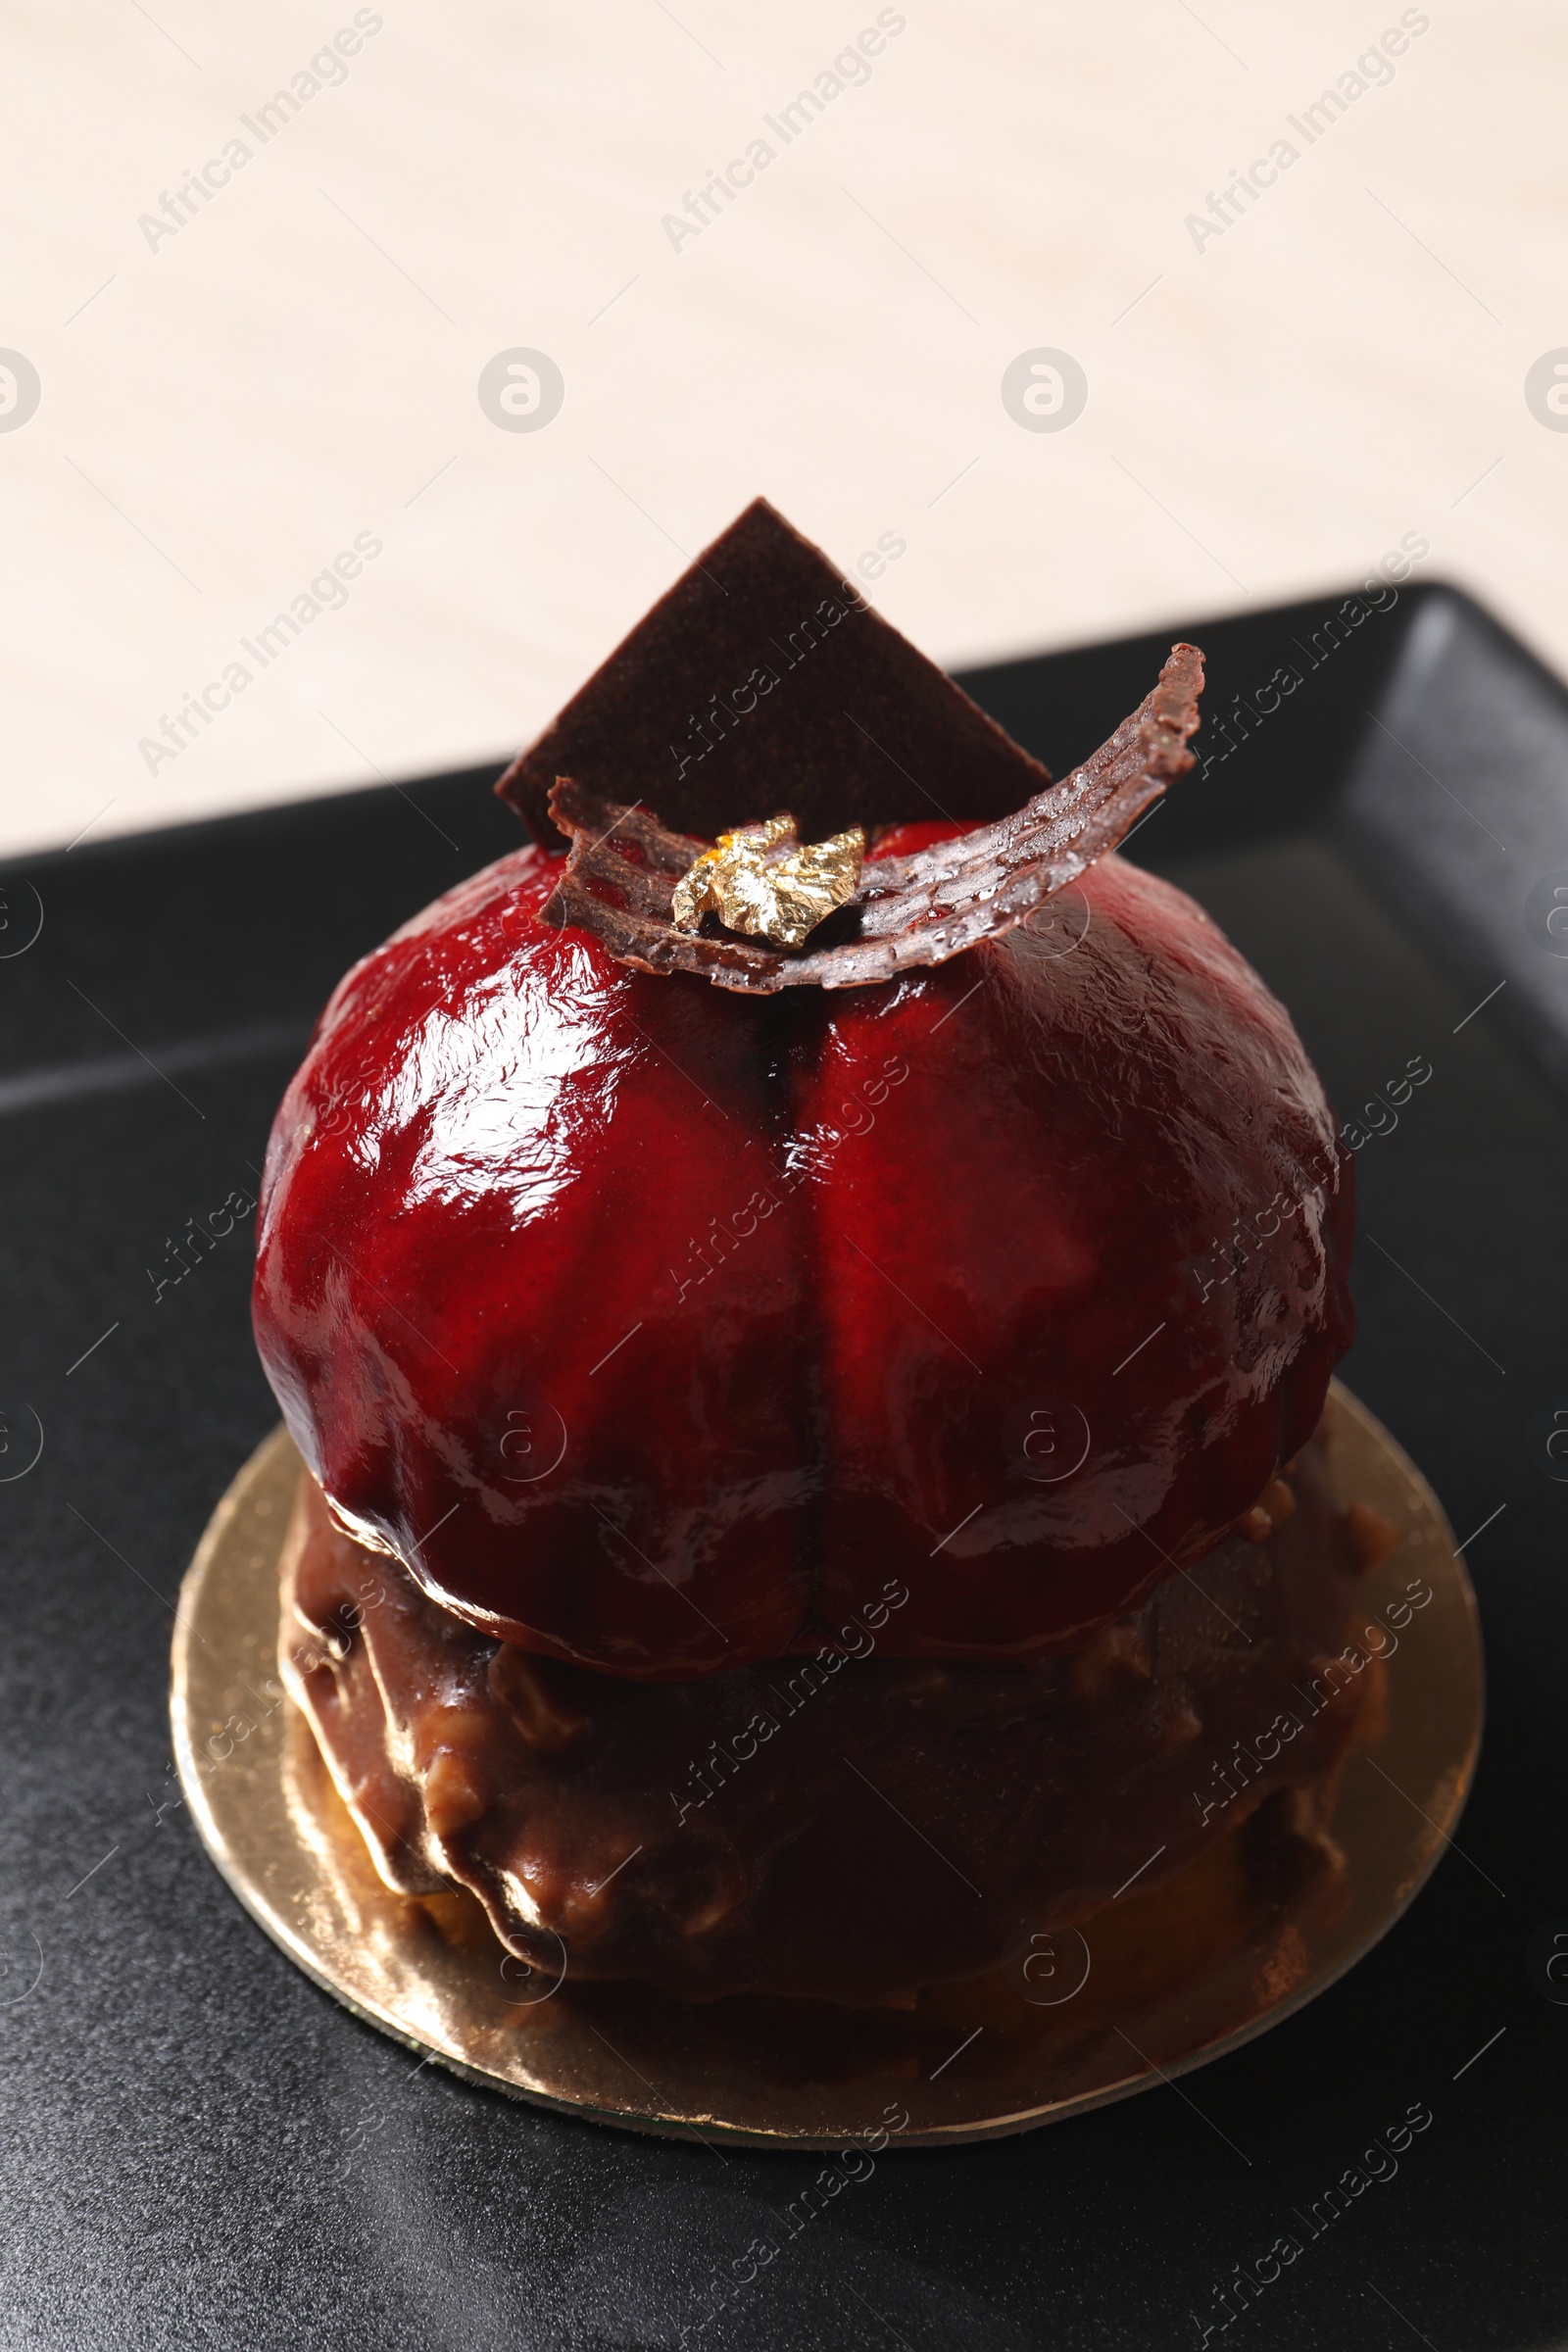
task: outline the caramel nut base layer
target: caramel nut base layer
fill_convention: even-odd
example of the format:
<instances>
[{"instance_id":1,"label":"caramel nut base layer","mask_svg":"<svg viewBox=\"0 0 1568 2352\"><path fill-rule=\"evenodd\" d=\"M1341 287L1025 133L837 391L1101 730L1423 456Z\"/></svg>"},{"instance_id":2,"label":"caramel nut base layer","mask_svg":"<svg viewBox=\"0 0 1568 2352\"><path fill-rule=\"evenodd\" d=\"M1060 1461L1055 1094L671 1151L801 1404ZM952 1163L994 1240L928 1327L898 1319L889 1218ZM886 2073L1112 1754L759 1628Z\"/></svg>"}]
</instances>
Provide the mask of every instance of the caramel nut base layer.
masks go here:
<instances>
[{"instance_id":1,"label":"caramel nut base layer","mask_svg":"<svg viewBox=\"0 0 1568 2352\"><path fill-rule=\"evenodd\" d=\"M471 1893L519 1964L573 1983L636 1981L682 2004L756 1994L861 2008L912 2002L915 1989L1005 1970L1045 1936L1081 1925L1129 1887L1152 1892L1270 1796L1296 1787L1324 1802L1380 1676L1348 1671L1342 1654L1374 1552L1398 1541L1393 1523L1359 1524L1339 1506L1332 1435L1319 1431L1238 1528L1186 1572L1166 1576L1138 1606L1071 1649L988 1664L898 1652L907 1584L870 1557L862 1610L835 1628L841 1645L675 1682L646 1682L588 1670L497 1641L432 1601L398 1559L367 1549L336 1524L318 1482L302 1472L280 1567L279 1679L308 1718L333 1782L385 1885L403 1896Z\"/></svg>"},{"instance_id":2,"label":"caramel nut base layer","mask_svg":"<svg viewBox=\"0 0 1568 2352\"><path fill-rule=\"evenodd\" d=\"M1361 1584L1349 1634L1365 1692L1355 1740L1340 1773L1316 1788L1281 1791L1163 1885L1129 1887L1080 1926L1042 1935L1005 1970L921 1990L909 2006L850 2010L825 2002L744 1995L691 2006L625 1982L578 1984L519 1961L497 1940L478 1902L466 1894L401 1895L384 1886L276 1669L278 1566L300 1461L281 1429L257 1449L217 1508L184 1581L173 1640L172 1717L180 1778L202 1838L238 1898L298 1966L364 2019L474 2082L548 2107L638 2131L793 2149L849 2144L940 2145L1011 2134L1130 2094L1234 2049L1328 1987L1390 1929L1441 1857L1470 1788L1483 1719L1482 1658L1474 1598L1444 1515L1419 1473L1370 1415L1336 1384L1335 1470L1344 1499L1384 1515L1401 1540Z\"/></svg>"}]
</instances>

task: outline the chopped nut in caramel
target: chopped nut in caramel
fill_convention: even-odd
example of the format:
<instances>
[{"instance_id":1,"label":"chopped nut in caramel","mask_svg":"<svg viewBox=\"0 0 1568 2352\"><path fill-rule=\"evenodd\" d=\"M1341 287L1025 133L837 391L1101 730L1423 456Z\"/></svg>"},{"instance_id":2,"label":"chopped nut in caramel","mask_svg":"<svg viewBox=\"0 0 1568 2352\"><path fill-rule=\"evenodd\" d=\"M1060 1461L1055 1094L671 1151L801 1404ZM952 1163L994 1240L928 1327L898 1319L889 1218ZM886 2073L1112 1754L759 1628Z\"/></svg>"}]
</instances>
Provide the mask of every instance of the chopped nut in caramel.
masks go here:
<instances>
[{"instance_id":1,"label":"chopped nut in caramel","mask_svg":"<svg viewBox=\"0 0 1568 2352\"><path fill-rule=\"evenodd\" d=\"M1393 1554L1400 1540L1399 1531L1389 1518L1369 1505L1356 1501L1348 1505L1344 1514L1344 1523L1352 1553L1361 1572L1368 1573Z\"/></svg>"},{"instance_id":2,"label":"chopped nut in caramel","mask_svg":"<svg viewBox=\"0 0 1568 2352\"><path fill-rule=\"evenodd\" d=\"M478 1782L473 1765L468 1759L450 1748L442 1748L430 1759L421 1776L425 1810L430 1830L437 1838L448 1838L470 1827L484 1815L489 1801Z\"/></svg>"},{"instance_id":3,"label":"chopped nut in caramel","mask_svg":"<svg viewBox=\"0 0 1568 2352\"><path fill-rule=\"evenodd\" d=\"M564 1747L588 1729L588 1718L571 1702L563 1688L566 1676L553 1661L530 1655L512 1642L501 1643L490 1664L488 1678L491 1689L507 1709L517 1731L532 1750L546 1753Z\"/></svg>"}]
</instances>

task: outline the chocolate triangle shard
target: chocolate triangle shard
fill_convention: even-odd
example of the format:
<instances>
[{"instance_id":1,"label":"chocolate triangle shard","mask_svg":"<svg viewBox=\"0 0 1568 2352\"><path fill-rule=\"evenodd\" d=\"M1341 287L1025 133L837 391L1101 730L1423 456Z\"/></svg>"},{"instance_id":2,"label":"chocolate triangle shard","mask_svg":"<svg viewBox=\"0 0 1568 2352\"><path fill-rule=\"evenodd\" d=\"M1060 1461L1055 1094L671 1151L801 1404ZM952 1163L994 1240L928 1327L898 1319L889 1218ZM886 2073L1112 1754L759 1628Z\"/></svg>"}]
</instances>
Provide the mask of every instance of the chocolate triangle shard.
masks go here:
<instances>
[{"instance_id":1,"label":"chocolate triangle shard","mask_svg":"<svg viewBox=\"0 0 1568 2352\"><path fill-rule=\"evenodd\" d=\"M546 922L589 930L621 961L652 973L691 972L733 990L768 994L791 985L858 986L885 981L913 966L935 964L1010 929L1122 840L1141 815L1194 760L1186 745L1198 722L1203 660L1198 649L1181 643L1174 648L1152 692L1090 760L1057 785L1048 783L1012 814L918 853L866 862L855 898L829 920L853 931L830 946L788 953L723 932L695 936L672 922L673 891L708 845L703 839L666 831L656 815L562 778L550 798L551 814L573 841L564 875L541 912Z\"/></svg>"},{"instance_id":2,"label":"chocolate triangle shard","mask_svg":"<svg viewBox=\"0 0 1568 2352\"><path fill-rule=\"evenodd\" d=\"M497 787L544 846L564 846L549 814L549 794L560 776L617 803L658 809L668 825L703 839L790 810L805 842L849 829L947 817L970 823L1013 811L1050 781L1049 772L1004 735L951 680L866 605L858 588L760 498L692 564L509 770Z\"/></svg>"}]
</instances>

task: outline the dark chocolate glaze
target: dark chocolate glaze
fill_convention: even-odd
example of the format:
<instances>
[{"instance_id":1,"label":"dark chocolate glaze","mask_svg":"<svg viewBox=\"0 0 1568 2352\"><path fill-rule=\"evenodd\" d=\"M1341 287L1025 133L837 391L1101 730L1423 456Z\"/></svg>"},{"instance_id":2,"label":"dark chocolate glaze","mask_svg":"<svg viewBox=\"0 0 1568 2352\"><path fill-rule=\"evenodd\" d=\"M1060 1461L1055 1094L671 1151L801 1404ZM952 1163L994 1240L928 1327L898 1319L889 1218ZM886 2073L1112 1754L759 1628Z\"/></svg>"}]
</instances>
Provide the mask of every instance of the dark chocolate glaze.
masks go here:
<instances>
[{"instance_id":1,"label":"dark chocolate glaze","mask_svg":"<svg viewBox=\"0 0 1568 2352\"><path fill-rule=\"evenodd\" d=\"M1367 1530L1332 1505L1322 1440L1313 1440L1289 1479L1272 1485L1255 1522L1074 1654L1021 1666L975 1666L895 1658L889 1637L910 1605L899 1580L874 1573L835 1630L848 1656L787 1657L683 1684L640 1684L564 1666L486 1640L430 1602L397 1564L356 1545L333 1526L313 1481L304 1478L284 1564L282 1665L387 1883L410 1894L465 1886L481 1899L501 1939L547 1978L637 1979L689 2002L749 1990L858 2003L1003 1965L1039 1933L1086 1919L1135 1876L1144 1887L1173 1873L1275 1790L1311 1788L1321 1801L1375 1674L1328 1667L1345 1635Z\"/></svg>"}]
</instances>

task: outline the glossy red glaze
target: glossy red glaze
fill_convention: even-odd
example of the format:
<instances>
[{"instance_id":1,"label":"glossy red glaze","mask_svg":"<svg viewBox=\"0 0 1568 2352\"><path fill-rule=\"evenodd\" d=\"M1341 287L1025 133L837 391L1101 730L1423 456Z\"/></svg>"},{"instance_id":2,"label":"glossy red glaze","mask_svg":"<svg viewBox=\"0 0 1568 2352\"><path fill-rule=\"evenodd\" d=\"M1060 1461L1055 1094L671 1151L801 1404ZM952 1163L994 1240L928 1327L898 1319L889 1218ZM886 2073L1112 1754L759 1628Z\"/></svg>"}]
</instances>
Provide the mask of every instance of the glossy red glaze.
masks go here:
<instances>
[{"instance_id":1,"label":"glossy red glaze","mask_svg":"<svg viewBox=\"0 0 1568 2352\"><path fill-rule=\"evenodd\" d=\"M947 820L923 820L888 826L879 830L867 854L868 861L890 857L914 855L947 840L956 838L974 829L971 823Z\"/></svg>"},{"instance_id":2,"label":"glossy red glaze","mask_svg":"<svg viewBox=\"0 0 1568 2352\"><path fill-rule=\"evenodd\" d=\"M888 986L746 1000L688 977L654 978L616 964L595 940L536 920L560 862L526 848L459 887L348 974L279 1111L270 1151L254 1305L259 1347L292 1431L347 1526L402 1555L433 1597L478 1627L533 1649L632 1678L680 1679L820 1645L892 1575L911 1593L881 1639L887 1652L997 1661L1081 1642L1220 1538L1310 1433L1348 1335L1349 1191L1322 1092L1284 1011L1198 908L1171 887L1111 857L1027 925Z\"/></svg>"}]
</instances>

